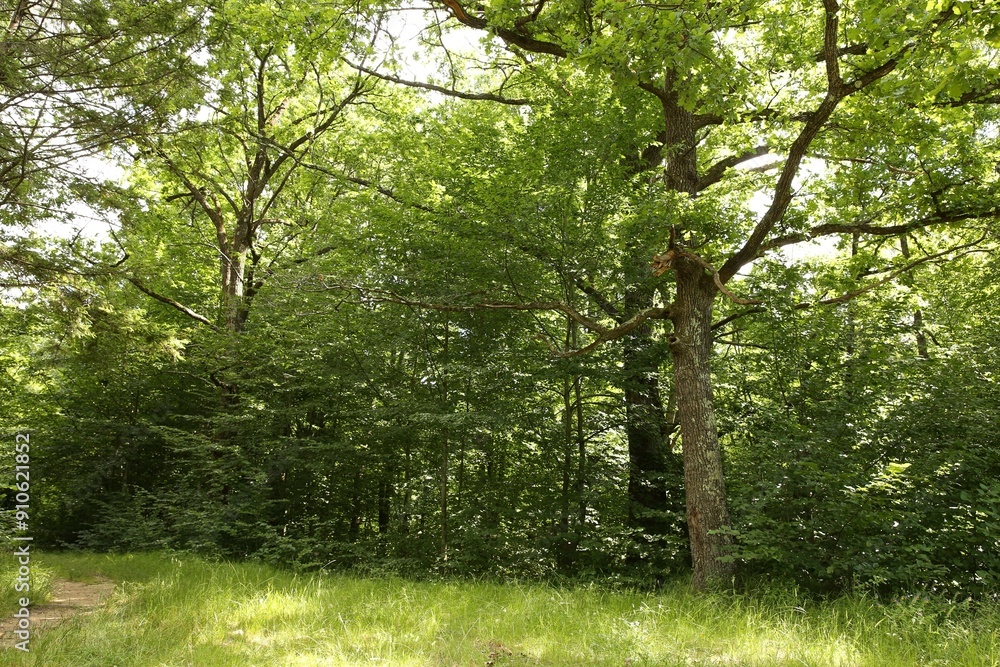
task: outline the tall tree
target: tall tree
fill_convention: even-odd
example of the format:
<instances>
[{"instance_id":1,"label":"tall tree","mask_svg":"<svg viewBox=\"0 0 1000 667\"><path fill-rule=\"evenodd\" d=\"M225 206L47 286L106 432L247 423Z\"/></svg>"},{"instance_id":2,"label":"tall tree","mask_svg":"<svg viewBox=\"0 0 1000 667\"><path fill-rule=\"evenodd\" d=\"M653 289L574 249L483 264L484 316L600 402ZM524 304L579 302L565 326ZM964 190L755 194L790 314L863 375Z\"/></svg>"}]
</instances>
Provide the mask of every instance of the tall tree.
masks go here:
<instances>
[{"instance_id":1,"label":"tall tree","mask_svg":"<svg viewBox=\"0 0 1000 667\"><path fill-rule=\"evenodd\" d=\"M700 588L730 579L734 568L727 556L729 519L711 380L713 312L720 292L743 304L725 285L761 256L789 245L829 235L885 236L994 217L996 209L984 196L995 177L982 169L982 160L964 162L940 150L939 128L956 122L981 156L996 90L993 41L998 33L997 16L989 6L968 2L900 0L877 6L833 0L802 2L770 0L732 4L698 0L667 6L634 5L621 2L494 2L470 7L455 0L441 0L441 9L459 24L487 32L521 58L527 71L555 67L564 59L593 76L610 76L622 86L637 86L661 112L657 126L643 126L650 143L636 146L625 159L660 183L648 195L667 202L664 216L657 221L662 247L644 247L650 260L657 250L656 275L672 275L674 295L666 306L650 304L649 276L635 278L636 307L612 327L591 326L598 342L633 334L648 319L669 319L674 386L684 454L686 512L694 566L694 585ZM907 192L909 205L903 212L885 207L825 211L827 220L816 219L815 192L847 162L869 163L886 192ZM906 128L913 154L879 154L876 127ZM896 262L852 294L948 253L944 252ZM777 161L767 179L732 168L764 154ZM760 213L751 199L763 189L769 202ZM595 288L591 295L598 307L609 302ZM976 242L976 236L955 243L961 246Z\"/></svg>"},{"instance_id":2,"label":"tall tree","mask_svg":"<svg viewBox=\"0 0 1000 667\"><path fill-rule=\"evenodd\" d=\"M330 251L311 237L324 221L316 206L320 197L335 199L349 181L352 169L338 153L351 107L362 101L369 88L365 78L339 64L340 54L353 48L364 25L364 16L353 8L332 6L314 9L285 3L229 3L222 3L210 17L211 43L207 51L206 84L213 91L195 111L168 117L164 131L136 139L137 163L133 176L145 208L126 205L126 224L125 247L134 257L130 280L138 289L206 325L237 334L244 328L255 296L278 264L305 260L310 255ZM214 286L216 304L187 303L171 288L187 279L169 272L157 284L150 274L163 272L156 266L156 247L144 246L150 237L160 236L161 244L201 245L200 255L216 263ZM271 29L275 23L290 27L276 36Z\"/></svg>"}]
</instances>

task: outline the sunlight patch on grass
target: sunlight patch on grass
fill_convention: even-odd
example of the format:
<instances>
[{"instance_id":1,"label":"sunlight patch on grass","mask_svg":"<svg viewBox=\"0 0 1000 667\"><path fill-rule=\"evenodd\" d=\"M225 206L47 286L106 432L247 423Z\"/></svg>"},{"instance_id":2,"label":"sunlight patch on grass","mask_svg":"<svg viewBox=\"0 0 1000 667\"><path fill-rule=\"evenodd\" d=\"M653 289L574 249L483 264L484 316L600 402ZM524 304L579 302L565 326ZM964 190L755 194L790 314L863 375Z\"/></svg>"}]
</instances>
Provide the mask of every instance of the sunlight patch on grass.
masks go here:
<instances>
[{"instance_id":1,"label":"sunlight patch on grass","mask_svg":"<svg viewBox=\"0 0 1000 667\"><path fill-rule=\"evenodd\" d=\"M612 665L616 667L716 665L746 667L896 667L924 665L998 665L998 607L987 604L976 610L917 596L888 605L860 595L827 602L810 602L788 593L695 595L680 585L657 594L613 593L593 586L565 590L542 585L415 582L391 577L374 579L335 575L298 575L255 564L210 563L194 558L151 554L123 556L44 555L42 560L58 576L108 575L119 581L116 594L102 610L39 634L29 655L0 651L0 664L21 667L308 667L379 665L434 667Z\"/></svg>"}]
</instances>

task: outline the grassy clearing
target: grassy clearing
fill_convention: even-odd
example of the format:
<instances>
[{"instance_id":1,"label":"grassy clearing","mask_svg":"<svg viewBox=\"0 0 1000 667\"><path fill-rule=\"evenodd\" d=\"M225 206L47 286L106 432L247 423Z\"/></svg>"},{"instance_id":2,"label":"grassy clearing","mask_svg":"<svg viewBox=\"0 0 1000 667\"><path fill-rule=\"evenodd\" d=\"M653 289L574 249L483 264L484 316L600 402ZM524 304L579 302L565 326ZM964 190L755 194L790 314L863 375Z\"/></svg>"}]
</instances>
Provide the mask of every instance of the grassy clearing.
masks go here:
<instances>
[{"instance_id":1,"label":"grassy clearing","mask_svg":"<svg viewBox=\"0 0 1000 667\"><path fill-rule=\"evenodd\" d=\"M148 554L122 556L45 554L33 569L77 580L104 574L120 584L106 607L35 635L28 654L11 649L0 650L0 664L14 667L330 667L346 665L438 666L571 665L662 666L685 665L794 666L1000 665L1000 606L971 609L919 596L886 606L866 597L849 597L830 602L808 602L792 594L695 596L680 587L654 594L608 592L595 588L560 589L539 585L476 583L424 583L392 578L369 579L336 575L298 575L255 564L214 564L191 557Z\"/></svg>"}]
</instances>

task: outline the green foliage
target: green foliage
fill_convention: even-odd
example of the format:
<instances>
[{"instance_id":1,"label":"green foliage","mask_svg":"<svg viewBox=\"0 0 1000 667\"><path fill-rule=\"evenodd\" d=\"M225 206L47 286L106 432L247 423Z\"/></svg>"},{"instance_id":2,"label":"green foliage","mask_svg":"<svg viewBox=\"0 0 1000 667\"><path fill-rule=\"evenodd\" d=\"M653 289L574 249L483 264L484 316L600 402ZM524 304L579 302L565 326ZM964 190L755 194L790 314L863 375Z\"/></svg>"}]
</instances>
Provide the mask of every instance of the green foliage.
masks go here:
<instances>
[{"instance_id":1,"label":"green foliage","mask_svg":"<svg viewBox=\"0 0 1000 667\"><path fill-rule=\"evenodd\" d=\"M995 544L998 538L996 485L992 481L1000 464L992 425L1000 408L990 382L997 341L984 304L989 303L991 267L965 261L962 289L948 274L958 267L933 269L903 292L862 300L825 314L772 313L750 326L769 351L746 349L733 356L720 371L733 418L727 425L735 507L740 518L735 533L741 545L735 557L747 563L747 573L771 572L815 588L833 589L859 585L883 591L922 588L946 591L987 592L995 589ZM917 349L912 323L911 302L903 294L918 287L924 288L923 326L933 326L934 336L927 359ZM986 318L970 330L968 318ZM964 311L955 303L975 299Z\"/></svg>"},{"instance_id":2,"label":"green foliage","mask_svg":"<svg viewBox=\"0 0 1000 667\"><path fill-rule=\"evenodd\" d=\"M169 549L315 569L608 580L647 585L674 578L689 565L669 325L653 319L583 357L553 358L551 350L580 349L643 310L675 299L673 273L652 277L649 262L673 241L715 270L747 243L778 181L774 166L732 169L750 155L789 159L835 78L823 61L824 14L817 2L688 2L681 8L551 0L526 17L524 4L500 0L467 7L506 40L542 39L561 60L492 42L475 53L436 49L430 78L470 95L434 97L392 85L365 70L405 79L407 53L392 5L229 0L205 4L57 2L70 34L45 21L44 40L21 40L32 24L12 25L0 45L0 85L22 96L0 108L0 204L4 224L23 226L49 216L75 223L75 205L109 221L115 232L105 243L49 239L5 228L0 279L14 290L0 308L0 424L32 432L38 543L115 551ZM883 594L922 588L988 596L998 585L998 457L996 235L996 10L992 3L902 1L842 4L838 15L838 65L844 86L885 69L886 77L852 90L809 144L788 205L730 289L760 304L716 299L713 372L733 508L734 553L747 577L777 576L825 591L867 586ZM76 176L48 190L68 156L104 149L127 170L118 186ZM826 236L840 253L796 263L781 248ZM697 182L678 186L673 171L689 154ZM650 656L627 644L635 660L686 660L666 650ZM62 107L39 116L36 102L54 90ZM25 127L65 130L65 142L48 142ZM436 22L420 39L444 44L446 31ZM640 506L635 489L657 491L656 507ZM688 136L663 145L685 120Z\"/></svg>"},{"instance_id":3,"label":"green foliage","mask_svg":"<svg viewBox=\"0 0 1000 667\"><path fill-rule=\"evenodd\" d=\"M5 4L4 19L5 31L0 41L0 120L0 207L6 223L28 224L40 220L73 218L70 210L75 186L86 187L91 180L79 163L80 157L100 155L112 145L152 129L165 117L189 106L205 92L197 87L198 68L190 56L202 43L201 17L205 3L170 1L153 3L129 1L18 2Z\"/></svg>"}]
</instances>

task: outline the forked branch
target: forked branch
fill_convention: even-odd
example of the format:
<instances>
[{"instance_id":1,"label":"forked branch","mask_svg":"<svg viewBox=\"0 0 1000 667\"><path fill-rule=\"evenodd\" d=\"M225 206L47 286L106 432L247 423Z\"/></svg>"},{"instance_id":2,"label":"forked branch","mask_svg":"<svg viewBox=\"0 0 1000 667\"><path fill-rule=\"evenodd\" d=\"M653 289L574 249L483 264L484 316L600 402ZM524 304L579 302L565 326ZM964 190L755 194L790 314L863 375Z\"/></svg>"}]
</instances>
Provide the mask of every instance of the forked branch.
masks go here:
<instances>
[{"instance_id":1,"label":"forked branch","mask_svg":"<svg viewBox=\"0 0 1000 667\"><path fill-rule=\"evenodd\" d=\"M645 322L652 319L668 319L671 309L664 307L650 307L641 311L628 320L613 328L606 331L585 347L575 350L560 351L543 338L553 355L560 358L568 358L588 354L604 344L624 337Z\"/></svg>"},{"instance_id":2,"label":"forked branch","mask_svg":"<svg viewBox=\"0 0 1000 667\"><path fill-rule=\"evenodd\" d=\"M482 30L490 30L506 42L530 52L537 53L544 53L560 57L568 56L566 50L561 46L553 42L537 39L529 33L526 27L527 22L534 20L544 3L537 4L535 12L531 15L515 21L516 29L512 29L501 27L489 26L485 18L471 14L456 0L440 0L448 9L453 17L465 25Z\"/></svg>"},{"instance_id":3,"label":"forked branch","mask_svg":"<svg viewBox=\"0 0 1000 667\"><path fill-rule=\"evenodd\" d=\"M784 216L792 200L793 182L813 141L824 128L839 104L843 99L868 87L893 72L905 54L915 47L913 43L904 44L893 56L887 59L879 66L849 81L844 81L841 75L839 59L841 54L837 42L840 7L836 0L823 0L825 15L823 55L827 77L827 91L825 97L808 119L789 149L786 161L776 184L771 204L741 248L726 261L719 271L722 284L729 281L742 267L757 257L775 226ZM944 19L935 24L935 29L944 23Z\"/></svg>"},{"instance_id":4,"label":"forked branch","mask_svg":"<svg viewBox=\"0 0 1000 667\"><path fill-rule=\"evenodd\" d=\"M1000 217L1000 207L984 211L946 211L905 224L878 226L865 222L850 224L833 223L818 225L804 231L773 238L761 247L761 254L767 251L829 235L842 234L862 234L876 236L896 236L937 225L978 220L984 220Z\"/></svg>"},{"instance_id":5,"label":"forked branch","mask_svg":"<svg viewBox=\"0 0 1000 667\"><path fill-rule=\"evenodd\" d=\"M691 260L712 274L714 283L717 289L737 304L744 305L760 304L760 300L744 299L737 296L725 287L717 271L706 261L699 256L691 252L675 246L671 248L665 253L654 256L652 264L653 275L657 277L673 268L673 262L681 257Z\"/></svg>"}]
</instances>

